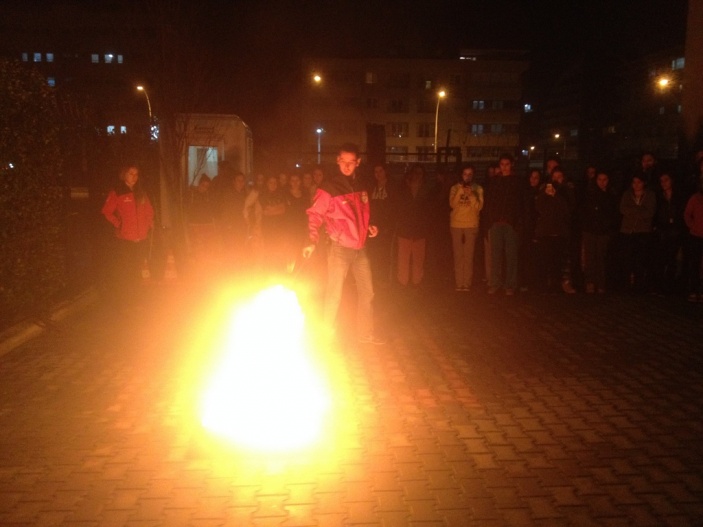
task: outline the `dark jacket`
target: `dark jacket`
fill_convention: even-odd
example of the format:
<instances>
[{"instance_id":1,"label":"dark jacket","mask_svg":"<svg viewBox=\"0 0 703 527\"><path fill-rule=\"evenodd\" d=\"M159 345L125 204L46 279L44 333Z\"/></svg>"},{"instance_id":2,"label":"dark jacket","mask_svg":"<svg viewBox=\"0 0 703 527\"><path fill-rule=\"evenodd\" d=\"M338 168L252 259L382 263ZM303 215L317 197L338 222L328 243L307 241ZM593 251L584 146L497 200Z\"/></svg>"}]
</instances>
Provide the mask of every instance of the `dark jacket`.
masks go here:
<instances>
[{"instance_id":1,"label":"dark jacket","mask_svg":"<svg viewBox=\"0 0 703 527\"><path fill-rule=\"evenodd\" d=\"M489 228L496 223L507 223L517 230L521 225L523 208L522 187L519 177L513 175L508 176L498 176L491 178L487 183L484 196L484 209L487 227Z\"/></svg>"},{"instance_id":2,"label":"dark jacket","mask_svg":"<svg viewBox=\"0 0 703 527\"><path fill-rule=\"evenodd\" d=\"M608 189L604 191L594 184L587 191L581 212L581 219L582 231L592 234L602 235L612 233L616 231L620 220L618 208L618 199L616 195Z\"/></svg>"},{"instance_id":3,"label":"dark jacket","mask_svg":"<svg viewBox=\"0 0 703 527\"><path fill-rule=\"evenodd\" d=\"M426 189L420 188L416 196L413 196L409 189L406 188L399 194L395 209L396 213L396 232L397 236L407 239L426 239L428 235L429 227L431 205L430 196Z\"/></svg>"},{"instance_id":4,"label":"dark jacket","mask_svg":"<svg viewBox=\"0 0 703 527\"><path fill-rule=\"evenodd\" d=\"M557 193L553 196L546 194L543 188L537 196L535 204L538 215L535 232L537 237L542 237L557 236L565 238L569 237L571 220L570 205L563 189L557 188Z\"/></svg>"}]
</instances>

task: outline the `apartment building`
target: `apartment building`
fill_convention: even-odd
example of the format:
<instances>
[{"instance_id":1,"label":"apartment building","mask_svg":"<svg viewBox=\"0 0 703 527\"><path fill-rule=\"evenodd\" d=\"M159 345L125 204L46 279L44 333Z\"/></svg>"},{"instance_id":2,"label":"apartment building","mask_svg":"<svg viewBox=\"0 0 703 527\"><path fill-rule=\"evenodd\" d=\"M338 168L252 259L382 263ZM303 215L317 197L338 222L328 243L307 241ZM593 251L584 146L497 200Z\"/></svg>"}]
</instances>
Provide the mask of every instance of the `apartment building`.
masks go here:
<instances>
[{"instance_id":1,"label":"apartment building","mask_svg":"<svg viewBox=\"0 0 703 527\"><path fill-rule=\"evenodd\" d=\"M475 162L494 160L503 152L517 154L521 151L520 138L520 119L526 109L522 97L522 77L528 66L525 51L465 50L454 59L373 58L369 59L307 58L302 62L301 116L302 162L331 161L338 146L347 141L355 142L366 152L382 151L388 163L434 162L437 150Z\"/></svg>"}]
</instances>

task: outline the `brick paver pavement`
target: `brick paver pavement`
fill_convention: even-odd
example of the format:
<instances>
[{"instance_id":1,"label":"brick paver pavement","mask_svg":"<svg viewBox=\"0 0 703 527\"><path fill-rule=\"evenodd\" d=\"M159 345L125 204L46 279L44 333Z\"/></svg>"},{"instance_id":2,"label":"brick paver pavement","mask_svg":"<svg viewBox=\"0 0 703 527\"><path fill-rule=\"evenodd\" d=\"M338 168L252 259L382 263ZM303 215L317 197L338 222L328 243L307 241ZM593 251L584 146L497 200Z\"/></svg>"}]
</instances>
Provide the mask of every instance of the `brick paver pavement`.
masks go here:
<instances>
[{"instance_id":1,"label":"brick paver pavement","mask_svg":"<svg viewBox=\"0 0 703 527\"><path fill-rule=\"evenodd\" d=\"M191 379L198 371L198 358L208 356L203 344L187 339L201 312L194 301L185 309L175 288L157 293L147 309L118 316L96 306L61 322L58 326L0 358L0 525L131 526L428 526L622 526L703 525L703 307L668 298L615 296L494 297L447 292L381 303L390 339L386 346L345 346L334 352L339 403L348 410L336 424L335 443L295 457L250 455L218 443L201 431L189 402L194 398Z\"/></svg>"}]
</instances>

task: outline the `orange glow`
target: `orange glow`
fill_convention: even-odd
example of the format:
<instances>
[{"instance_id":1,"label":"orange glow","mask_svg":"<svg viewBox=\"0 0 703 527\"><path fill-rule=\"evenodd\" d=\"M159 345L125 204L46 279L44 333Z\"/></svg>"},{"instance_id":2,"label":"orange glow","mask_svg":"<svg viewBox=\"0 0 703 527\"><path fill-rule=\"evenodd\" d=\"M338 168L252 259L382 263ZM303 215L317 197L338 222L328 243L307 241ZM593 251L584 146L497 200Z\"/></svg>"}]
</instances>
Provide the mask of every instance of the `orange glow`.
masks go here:
<instances>
[{"instance_id":1,"label":"orange glow","mask_svg":"<svg viewBox=\"0 0 703 527\"><path fill-rule=\"evenodd\" d=\"M313 355L313 348L308 341L305 329L305 318L295 293L280 284L260 292L253 300L233 313L221 341L223 355L205 390L201 401L200 418L202 425L210 432L243 447L265 452L285 452L307 447L321 439L326 418L331 406L331 397L325 378Z\"/></svg>"}]
</instances>

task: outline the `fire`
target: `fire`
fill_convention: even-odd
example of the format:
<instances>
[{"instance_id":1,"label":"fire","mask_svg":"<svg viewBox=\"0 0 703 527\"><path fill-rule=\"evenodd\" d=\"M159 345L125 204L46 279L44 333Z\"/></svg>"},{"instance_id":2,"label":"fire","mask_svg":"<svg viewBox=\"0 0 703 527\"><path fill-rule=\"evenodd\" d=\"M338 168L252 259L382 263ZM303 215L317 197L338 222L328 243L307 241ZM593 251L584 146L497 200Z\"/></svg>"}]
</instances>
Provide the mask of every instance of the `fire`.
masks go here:
<instances>
[{"instance_id":1,"label":"fire","mask_svg":"<svg viewBox=\"0 0 703 527\"><path fill-rule=\"evenodd\" d=\"M242 446L262 451L289 451L309 446L319 439L323 431L325 418L331 405L331 397L321 371L313 359L313 351L306 338L304 315L295 293L279 285L262 291L248 304L244 306L233 315L224 339L224 355L205 391L201 407L201 423L209 431Z\"/></svg>"}]
</instances>

